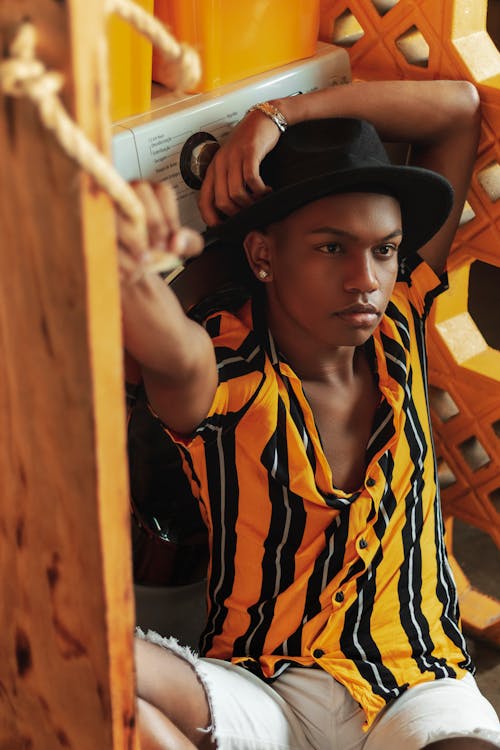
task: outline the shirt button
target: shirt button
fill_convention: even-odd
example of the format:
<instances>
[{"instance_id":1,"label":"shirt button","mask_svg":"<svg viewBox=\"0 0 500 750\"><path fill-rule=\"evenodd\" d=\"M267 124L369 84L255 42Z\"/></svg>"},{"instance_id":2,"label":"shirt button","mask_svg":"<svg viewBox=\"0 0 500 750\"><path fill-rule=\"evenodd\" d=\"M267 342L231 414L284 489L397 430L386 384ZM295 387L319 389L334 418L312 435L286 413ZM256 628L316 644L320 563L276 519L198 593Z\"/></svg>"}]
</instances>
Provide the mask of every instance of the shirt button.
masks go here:
<instances>
[{"instance_id":1,"label":"shirt button","mask_svg":"<svg viewBox=\"0 0 500 750\"><path fill-rule=\"evenodd\" d=\"M313 653L312 654L315 659L319 659L323 657L325 653L322 649L314 649Z\"/></svg>"},{"instance_id":2,"label":"shirt button","mask_svg":"<svg viewBox=\"0 0 500 750\"><path fill-rule=\"evenodd\" d=\"M339 603L343 602L344 598L344 594L342 591L338 591L335 595L335 601Z\"/></svg>"},{"instance_id":3,"label":"shirt button","mask_svg":"<svg viewBox=\"0 0 500 750\"><path fill-rule=\"evenodd\" d=\"M368 547L368 543L365 538L361 538L359 541L359 545L360 549L365 549Z\"/></svg>"},{"instance_id":4,"label":"shirt button","mask_svg":"<svg viewBox=\"0 0 500 750\"><path fill-rule=\"evenodd\" d=\"M366 481L366 486L368 487L372 487L376 484L376 480L372 477L368 477L368 478Z\"/></svg>"}]
</instances>

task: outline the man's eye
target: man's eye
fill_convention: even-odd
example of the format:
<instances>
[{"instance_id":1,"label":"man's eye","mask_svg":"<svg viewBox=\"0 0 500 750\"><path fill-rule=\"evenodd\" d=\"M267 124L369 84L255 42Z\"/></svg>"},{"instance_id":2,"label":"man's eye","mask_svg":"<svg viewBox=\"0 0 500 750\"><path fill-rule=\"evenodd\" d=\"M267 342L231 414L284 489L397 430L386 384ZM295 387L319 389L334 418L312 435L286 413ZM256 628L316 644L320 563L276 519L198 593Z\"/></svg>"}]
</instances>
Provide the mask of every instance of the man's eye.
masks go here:
<instances>
[{"instance_id":1,"label":"man's eye","mask_svg":"<svg viewBox=\"0 0 500 750\"><path fill-rule=\"evenodd\" d=\"M393 244L385 244L376 248L376 253L384 257L392 257L393 254L397 252L397 246Z\"/></svg>"},{"instance_id":2,"label":"man's eye","mask_svg":"<svg viewBox=\"0 0 500 750\"><path fill-rule=\"evenodd\" d=\"M326 243L317 247L320 252L327 254L335 254L341 251L341 245L338 243Z\"/></svg>"}]
</instances>

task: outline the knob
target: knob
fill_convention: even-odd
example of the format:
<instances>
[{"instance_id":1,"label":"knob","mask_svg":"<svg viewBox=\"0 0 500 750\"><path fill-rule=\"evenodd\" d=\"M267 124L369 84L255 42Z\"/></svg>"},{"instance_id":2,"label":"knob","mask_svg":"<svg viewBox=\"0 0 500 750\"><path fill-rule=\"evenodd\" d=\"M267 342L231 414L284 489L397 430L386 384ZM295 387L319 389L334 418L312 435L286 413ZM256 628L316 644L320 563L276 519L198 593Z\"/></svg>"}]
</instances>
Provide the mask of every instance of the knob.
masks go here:
<instances>
[{"instance_id":1,"label":"knob","mask_svg":"<svg viewBox=\"0 0 500 750\"><path fill-rule=\"evenodd\" d=\"M193 189L200 189L203 180L209 165L214 155L220 146L214 136L206 132L197 132L186 141L181 151L180 158L180 168L181 174L186 184Z\"/></svg>"}]
</instances>

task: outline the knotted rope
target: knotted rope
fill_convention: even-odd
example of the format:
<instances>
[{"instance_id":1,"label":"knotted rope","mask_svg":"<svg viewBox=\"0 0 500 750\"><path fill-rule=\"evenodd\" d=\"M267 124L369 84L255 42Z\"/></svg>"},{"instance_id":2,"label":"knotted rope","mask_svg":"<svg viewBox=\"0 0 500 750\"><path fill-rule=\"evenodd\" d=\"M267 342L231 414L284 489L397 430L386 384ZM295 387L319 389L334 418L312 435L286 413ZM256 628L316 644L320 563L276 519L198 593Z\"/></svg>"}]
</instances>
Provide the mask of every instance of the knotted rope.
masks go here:
<instances>
[{"instance_id":1,"label":"knotted rope","mask_svg":"<svg viewBox=\"0 0 500 750\"><path fill-rule=\"evenodd\" d=\"M144 207L133 190L117 171L109 160L102 154L68 115L58 97L65 81L61 73L47 70L44 64L36 58L36 30L32 23L25 21L20 26L9 48L10 57L0 63L0 89L9 96L28 98L36 105L42 123L55 137L65 152L94 179L97 184L107 193L122 212L138 229L145 239L147 233ZM105 8L107 13L115 12L133 25L159 48L166 58L176 63L178 88L190 88L199 79L200 63L196 52L185 45L180 45L157 20L130 0L106 0ZM169 270L181 263L177 257L152 250L146 270L156 272Z\"/></svg>"}]
</instances>

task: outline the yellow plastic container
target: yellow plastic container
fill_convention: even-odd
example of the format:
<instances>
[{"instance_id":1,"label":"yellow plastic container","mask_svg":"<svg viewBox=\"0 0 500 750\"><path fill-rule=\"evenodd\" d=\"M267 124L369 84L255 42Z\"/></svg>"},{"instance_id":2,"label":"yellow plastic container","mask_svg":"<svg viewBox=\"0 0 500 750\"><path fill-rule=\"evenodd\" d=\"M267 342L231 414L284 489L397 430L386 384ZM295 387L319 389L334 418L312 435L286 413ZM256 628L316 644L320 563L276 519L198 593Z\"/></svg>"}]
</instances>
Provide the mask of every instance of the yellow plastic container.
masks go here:
<instances>
[{"instance_id":1,"label":"yellow plastic container","mask_svg":"<svg viewBox=\"0 0 500 750\"><path fill-rule=\"evenodd\" d=\"M319 30L320 0L155 0L155 15L168 26L179 41L187 42L196 48L200 54L202 65L202 79L196 91L206 91L288 63L314 54ZM162 84L161 75L153 59L153 79Z\"/></svg>"},{"instance_id":2,"label":"yellow plastic container","mask_svg":"<svg viewBox=\"0 0 500 750\"><path fill-rule=\"evenodd\" d=\"M146 111L151 105L152 55L152 44L129 24L115 15L111 15L108 24L109 59L111 96L111 120L116 121ZM153 13L154 5L154 0L134 0L149 13Z\"/></svg>"}]
</instances>

